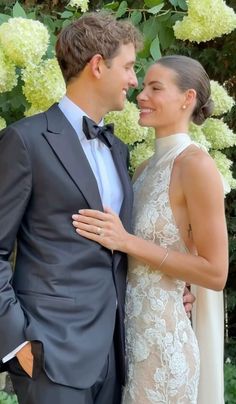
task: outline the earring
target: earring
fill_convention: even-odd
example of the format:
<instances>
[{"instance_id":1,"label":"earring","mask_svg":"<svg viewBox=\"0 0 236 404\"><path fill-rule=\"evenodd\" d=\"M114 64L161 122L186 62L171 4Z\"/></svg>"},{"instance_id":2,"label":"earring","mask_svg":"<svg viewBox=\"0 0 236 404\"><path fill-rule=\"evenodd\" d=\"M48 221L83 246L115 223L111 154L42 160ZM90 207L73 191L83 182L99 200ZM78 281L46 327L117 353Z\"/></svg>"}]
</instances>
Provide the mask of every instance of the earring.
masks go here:
<instances>
[{"instance_id":1,"label":"earring","mask_svg":"<svg viewBox=\"0 0 236 404\"><path fill-rule=\"evenodd\" d=\"M186 105L184 105L183 104L182 109L186 109Z\"/></svg>"}]
</instances>

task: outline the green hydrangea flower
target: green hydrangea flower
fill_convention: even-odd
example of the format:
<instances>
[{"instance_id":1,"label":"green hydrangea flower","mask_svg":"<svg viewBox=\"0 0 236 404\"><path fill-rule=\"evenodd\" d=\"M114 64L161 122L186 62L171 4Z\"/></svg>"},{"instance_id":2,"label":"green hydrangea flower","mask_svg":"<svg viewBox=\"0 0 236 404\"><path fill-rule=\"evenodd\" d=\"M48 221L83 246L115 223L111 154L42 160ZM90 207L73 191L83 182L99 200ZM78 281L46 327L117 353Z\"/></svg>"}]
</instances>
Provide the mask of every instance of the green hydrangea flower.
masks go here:
<instances>
[{"instance_id":1,"label":"green hydrangea flower","mask_svg":"<svg viewBox=\"0 0 236 404\"><path fill-rule=\"evenodd\" d=\"M4 92L11 91L14 86L16 86L17 82L16 68L14 64L6 57L3 51L0 46L0 93Z\"/></svg>"},{"instance_id":2,"label":"green hydrangea flower","mask_svg":"<svg viewBox=\"0 0 236 404\"><path fill-rule=\"evenodd\" d=\"M204 136L202 125L197 125L191 122L189 129L189 134L193 141L197 143L200 147L208 151L211 147L211 145L210 141L206 139L205 134Z\"/></svg>"},{"instance_id":3,"label":"green hydrangea flower","mask_svg":"<svg viewBox=\"0 0 236 404\"><path fill-rule=\"evenodd\" d=\"M139 111L136 105L132 102L126 101L124 109L121 111L109 112L105 118L105 122L108 123L113 122L115 126L115 133L124 143L132 145L136 142L139 142L146 138L148 132L148 128L141 127L138 123L139 115Z\"/></svg>"},{"instance_id":4,"label":"green hydrangea flower","mask_svg":"<svg viewBox=\"0 0 236 404\"><path fill-rule=\"evenodd\" d=\"M53 103L57 102L62 98L65 93L66 89L64 80L56 58L43 61L38 65L28 65L22 72L22 78L24 82L23 93L28 101L31 105L31 108L25 112L26 117L27 116L40 112L44 111L50 107Z\"/></svg>"},{"instance_id":5,"label":"green hydrangea flower","mask_svg":"<svg viewBox=\"0 0 236 404\"><path fill-rule=\"evenodd\" d=\"M154 152L153 148L147 146L146 142L142 142L144 143L138 143L132 150L130 154L130 161L131 171L134 172L137 167L144 161L148 159L152 156Z\"/></svg>"},{"instance_id":6,"label":"green hydrangea flower","mask_svg":"<svg viewBox=\"0 0 236 404\"><path fill-rule=\"evenodd\" d=\"M177 21L174 26L174 34L177 39L200 42L204 42L231 32L236 28L236 15L233 9L227 6L224 0L188 0L188 15L184 17L182 21Z\"/></svg>"},{"instance_id":7,"label":"green hydrangea flower","mask_svg":"<svg viewBox=\"0 0 236 404\"><path fill-rule=\"evenodd\" d=\"M231 189L235 189L236 187L236 181L233 177L232 173L230 169L233 163L231 160L226 157L226 155L221 152L217 150L212 150L210 153L216 164L225 182L224 185L226 189L225 188L225 193L229 193Z\"/></svg>"},{"instance_id":8,"label":"green hydrangea flower","mask_svg":"<svg viewBox=\"0 0 236 404\"><path fill-rule=\"evenodd\" d=\"M229 96L225 88L216 81L212 80L210 81L211 85L211 95L214 102L214 108L213 115L216 116L221 115L229 111L230 111L234 104L234 100L233 98Z\"/></svg>"},{"instance_id":9,"label":"green hydrangea flower","mask_svg":"<svg viewBox=\"0 0 236 404\"><path fill-rule=\"evenodd\" d=\"M4 118L0 117L0 130L4 129L6 126L6 120L5 122Z\"/></svg>"},{"instance_id":10,"label":"green hydrangea flower","mask_svg":"<svg viewBox=\"0 0 236 404\"><path fill-rule=\"evenodd\" d=\"M49 41L49 34L46 27L39 21L27 19L20 17L15 18L11 18L0 26L0 43L5 53L13 63L14 63L18 66L23 67L30 63L39 63L42 57L45 53L47 49Z\"/></svg>"},{"instance_id":11,"label":"green hydrangea flower","mask_svg":"<svg viewBox=\"0 0 236 404\"><path fill-rule=\"evenodd\" d=\"M69 6L80 8L83 13L87 11L88 9L89 0L70 0L69 4L67 5L71 5Z\"/></svg>"},{"instance_id":12,"label":"green hydrangea flower","mask_svg":"<svg viewBox=\"0 0 236 404\"><path fill-rule=\"evenodd\" d=\"M147 136L146 137L144 141L140 143L137 143L133 148L130 154L130 161L131 171L134 172L139 165L144 161L150 158L153 154L155 150L155 133L153 128L148 128Z\"/></svg>"},{"instance_id":13,"label":"green hydrangea flower","mask_svg":"<svg viewBox=\"0 0 236 404\"><path fill-rule=\"evenodd\" d=\"M236 145L236 134L230 129L226 123L225 123L220 119L212 118L208 118L201 127L206 138L211 144L213 149L219 149L219 150Z\"/></svg>"}]
</instances>

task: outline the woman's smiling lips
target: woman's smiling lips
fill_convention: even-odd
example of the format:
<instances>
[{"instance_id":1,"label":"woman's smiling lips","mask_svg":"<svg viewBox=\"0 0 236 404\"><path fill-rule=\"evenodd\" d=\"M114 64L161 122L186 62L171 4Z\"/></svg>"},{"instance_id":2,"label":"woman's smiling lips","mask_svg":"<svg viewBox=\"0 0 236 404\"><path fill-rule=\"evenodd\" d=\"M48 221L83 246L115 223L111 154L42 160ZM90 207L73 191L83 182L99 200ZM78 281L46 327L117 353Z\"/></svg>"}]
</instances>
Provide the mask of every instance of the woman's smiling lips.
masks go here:
<instances>
[{"instance_id":1,"label":"woman's smiling lips","mask_svg":"<svg viewBox=\"0 0 236 404\"><path fill-rule=\"evenodd\" d=\"M154 110L155 109L148 108L140 107L140 116L144 116L149 114L153 112Z\"/></svg>"}]
</instances>

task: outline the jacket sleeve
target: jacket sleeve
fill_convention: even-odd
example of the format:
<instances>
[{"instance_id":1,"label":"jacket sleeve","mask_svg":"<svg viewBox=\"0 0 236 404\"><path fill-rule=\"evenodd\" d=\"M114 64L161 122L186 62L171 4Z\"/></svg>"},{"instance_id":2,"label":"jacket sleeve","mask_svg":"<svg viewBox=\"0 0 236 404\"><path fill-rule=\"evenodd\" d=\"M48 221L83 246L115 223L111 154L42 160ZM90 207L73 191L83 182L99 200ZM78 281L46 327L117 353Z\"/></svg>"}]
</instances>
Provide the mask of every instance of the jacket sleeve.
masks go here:
<instances>
[{"instance_id":1,"label":"jacket sleeve","mask_svg":"<svg viewBox=\"0 0 236 404\"><path fill-rule=\"evenodd\" d=\"M24 331L25 319L23 311L19 303L16 298L14 291L11 285L12 273L12 269L9 261L9 257L13 249L22 218L24 214L31 192L32 176L31 166L28 152L19 134L13 127L9 127L0 133L0 139L0 337L0 358L2 358L11 351L25 341Z\"/></svg>"}]
</instances>

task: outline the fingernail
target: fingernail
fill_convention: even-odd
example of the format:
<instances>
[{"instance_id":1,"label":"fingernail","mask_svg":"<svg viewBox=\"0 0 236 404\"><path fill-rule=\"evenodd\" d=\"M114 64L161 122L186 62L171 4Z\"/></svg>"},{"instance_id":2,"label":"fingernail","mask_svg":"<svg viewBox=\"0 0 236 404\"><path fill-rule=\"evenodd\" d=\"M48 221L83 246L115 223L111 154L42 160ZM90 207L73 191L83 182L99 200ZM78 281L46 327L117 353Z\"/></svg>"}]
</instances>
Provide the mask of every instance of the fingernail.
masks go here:
<instances>
[{"instance_id":1,"label":"fingernail","mask_svg":"<svg viewBox=\"0 0 236 404\"><path fill-rule=\"evenodd\" d=\"M77 218L78 220L78 215L74 214L72 215L72 219L76 220Z\"/></svg>"},{"instance_id":2,"label":"fingernail","mask_svg":"<svg viewBox=\"0 0 236 404\"><path fill-rule=\"evenodd\" d=\"M78 212L81 214L85 213L84 212L83 208L82 210L81 208Z\"/></svg>"}]
</instances>

